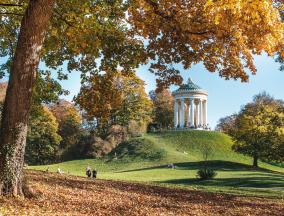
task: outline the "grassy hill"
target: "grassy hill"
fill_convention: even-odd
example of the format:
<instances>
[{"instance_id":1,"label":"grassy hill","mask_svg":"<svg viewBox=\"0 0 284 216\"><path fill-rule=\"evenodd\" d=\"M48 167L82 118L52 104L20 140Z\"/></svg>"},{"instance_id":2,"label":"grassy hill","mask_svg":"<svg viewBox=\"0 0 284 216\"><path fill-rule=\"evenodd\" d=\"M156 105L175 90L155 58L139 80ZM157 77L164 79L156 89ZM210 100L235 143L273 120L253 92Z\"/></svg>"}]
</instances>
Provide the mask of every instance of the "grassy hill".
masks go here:
<instances>
[{"instance_id":1,"label":"grassy hill","mask_svg":"<svg viewBox=\"0 0 284 216\"><path fill-rule=\"evenodd\" d=\"M59 167L68 173L75 175L84 176L86 166L89 165L98 170L98 178L142 182L161 185L169 187L177 187L206 190L207 191L220 191L234 193L276 196L284 197L284 169L279 166L274 166L266 163L260 162L260 168L256 169L251 166L252 159L236 153L231 150L232 142L229 136L217 132L199 131L173 131L157 134L147 134L140 138L133 139L126 142L122 143L106 157L101 159L89 159L65 162L59 164L49 165L49 170L54 171ZM211 152L208 163L211 168L216 170L218 174L214 180L204 181L200 181L196 179L196 171L204 166L204 152ZM166 168L169 163L173 163L178 167L175 169ZM45 170L48 166L29 167L33 169Z\"/></svg>"}]
</instances>

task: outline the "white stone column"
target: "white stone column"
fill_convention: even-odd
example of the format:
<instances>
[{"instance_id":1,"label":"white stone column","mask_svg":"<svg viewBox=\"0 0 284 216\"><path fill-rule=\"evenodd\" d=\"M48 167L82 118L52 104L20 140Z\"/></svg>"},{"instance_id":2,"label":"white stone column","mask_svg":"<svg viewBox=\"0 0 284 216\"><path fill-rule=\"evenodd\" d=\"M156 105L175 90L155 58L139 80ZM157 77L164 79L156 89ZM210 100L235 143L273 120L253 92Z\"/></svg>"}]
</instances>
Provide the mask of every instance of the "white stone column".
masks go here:
<instances>
[{"instance_id":1,"label":"white stone column","mask_svg":"<svg viewBox=\"0 0 284 216\"><path fill-rule=\"evenodd\" d=\"M190 117L190 102L188 98L188 104L186 112L187 112L187 125L186 123L187 127L189 127L191 123L189 122L191 122Z\"/></svg>"},{"instance_id":2,"label":"white stone column","mask_svg":"<svg viewBox=\"0 0 284 216\"><path fill-rule=\"evenodd\" d=\"M180 117L179 121L180 119L179 125L180 123L180 128L184 128L185 121L184 120L184 111L185 113L184 106L184 98L181 99L180 112Z\"/></svg>"},{"instance_id":3,"label":"white stone column","mask_svg":"<svg viewBox=\"0 0 284 216\"><path fill-rule=\"evenodd\" d=\"M207 100L205 100L204 103L204 121L203 119L204 125L207 125Z\"/></svg>"},{"instance_id":4,"label":"white stone column","mask_svg":"<svg viewBox=\"0 0 284 216\"><path fill-rule=\"evenodd\" d=\"M199 124L202 125L203 123L203 114L202 103L202 99L199 99Z\"/></svg>"},{"instance_id":5,"label":"white stone column","mask_svg":"<svg viewBox=\"0 0 284 216\"><path fill-rule=\"evenodd\" d=\"M190 118L190 125L191 127L194 126L194 100L192 99L190 99L190 116L189 114Z\"/></svg>"},{"instance_id":6,"label":"white stone column","mask_svg":"<svg viewBox=\"0 0 284 216\"><path fill-rule=\"evenodd\" d=\"M200 105L198 100L198 103L195 104L196 114L196 126L198 127L200 123L200 122L199 119L200 121L199 114L199 110L200 112L199 108L199 104Z\"/></svg>"},{"instance_id":7,"label":"white stone column","mask_svg":"<svg viewBox=\"0 0 284 216\"><path fill-rule=\"evenodd\" d=\"M177 128L179 119L178 118L178 109L179 111L178 107L179 109L178 105L179 107L178 102L176 98L174 101L174 127Z\"/></svg>"}]
</instances>

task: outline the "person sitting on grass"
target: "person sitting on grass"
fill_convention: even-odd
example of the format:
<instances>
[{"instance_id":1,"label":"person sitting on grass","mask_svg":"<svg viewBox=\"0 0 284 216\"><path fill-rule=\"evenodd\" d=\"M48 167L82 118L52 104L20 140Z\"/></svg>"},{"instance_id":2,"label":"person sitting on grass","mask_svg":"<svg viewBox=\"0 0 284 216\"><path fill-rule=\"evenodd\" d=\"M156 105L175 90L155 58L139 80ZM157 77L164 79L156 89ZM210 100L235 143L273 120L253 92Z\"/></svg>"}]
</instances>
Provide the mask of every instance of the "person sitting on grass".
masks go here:
<instances>
[{"instance_id":1,"label":"person sitting on grass","mask_svg":"<svg viewBox=\"0 0 284 216\"><path fill-rule=\"evenodd\" d=\"M172 163L170 164L168 164L167 167L170 168L175 169L177 166Z\"/></svg>"},{"instance_id":2,"label":"person sitting on grass","mask_svg":"<svg viewBox=\"0 0 284 216\"><path fill-rule=\"evenodd\" d=\"M97 173L96 169L93 169L93 173L92 171L93 175L93 178L96 178L97 177Z\"/></svg>"},{"instance_id":3,"label":"person sitting on grass","mask_svg":"<svg viewBox=\"0 0 284 216\"><path fill-rule=\"evenodd\" d=\"M90 166L87 166L86 171L87 178L88 176L90 179L91 175L91 170Z\"/></svg>"},{"instance_id":4,"label":"person sitting on grass","mask_svg":"<svg viewBox=\"0 0 284 216\"><path fill-rule=\"evenodd\" d=\"M63 174L64 173L63 170L61 170L58 166L57 173L59 174Z\"/></svg>"}]
</instances>

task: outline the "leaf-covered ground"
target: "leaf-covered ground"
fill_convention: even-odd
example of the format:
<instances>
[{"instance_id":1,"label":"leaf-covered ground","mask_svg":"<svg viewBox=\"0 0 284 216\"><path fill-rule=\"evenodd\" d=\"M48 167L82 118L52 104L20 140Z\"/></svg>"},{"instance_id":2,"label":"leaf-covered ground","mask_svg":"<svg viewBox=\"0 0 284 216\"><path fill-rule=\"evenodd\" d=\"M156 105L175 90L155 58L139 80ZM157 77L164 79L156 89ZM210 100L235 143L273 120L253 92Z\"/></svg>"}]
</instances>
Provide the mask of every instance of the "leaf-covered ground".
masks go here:
<instances>
[{"instance_id":1,"label":"leaf-covered ground","mask_svg":"<svg viewBox=\"0 0 284 216\"><path fill-rule=\"evenodd\" d=\"M283 215L284 209L284 200L238 196L222 194L216 194L204 192L160 187L145 185L141 184L107 180L95 180L78 177L34 171L28 171L27 174L29 180L29 184L37 195L33 198L29 199L13 198L0 198L0 215L86 215L278 215Z\"/></svg>"}]
</instances>

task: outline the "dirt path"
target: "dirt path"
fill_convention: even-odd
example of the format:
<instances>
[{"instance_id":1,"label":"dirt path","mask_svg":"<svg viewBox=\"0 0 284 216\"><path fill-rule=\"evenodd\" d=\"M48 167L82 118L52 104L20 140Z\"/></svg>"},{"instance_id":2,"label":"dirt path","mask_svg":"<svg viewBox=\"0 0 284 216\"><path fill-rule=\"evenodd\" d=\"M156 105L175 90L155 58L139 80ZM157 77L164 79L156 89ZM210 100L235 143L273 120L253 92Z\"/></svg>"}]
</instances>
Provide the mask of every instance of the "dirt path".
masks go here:
<instances>
[{"instance_id":1,"label":"dirt path","mask_svg":"<svg viewBox=\"0 0 284 216\"><path fill-rule=\"evenodd\" d=\"M64 215L144 215L229 215L271 215L284 216L284 200L240 197L231 195L224 195L194 191L174 189L113 181L99 180L94 181L79 177L75 177L55 174L48 174L41 172L28 171L27 173L30 184L38 195L34 198L30 199L0 198L0 215Z\"/></svg>"}]
</instances>

